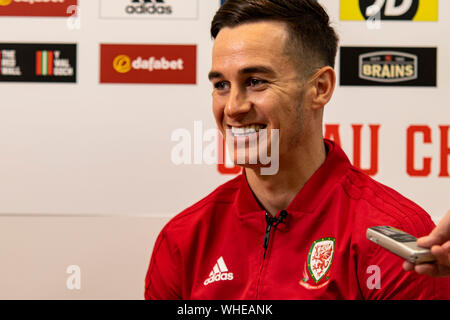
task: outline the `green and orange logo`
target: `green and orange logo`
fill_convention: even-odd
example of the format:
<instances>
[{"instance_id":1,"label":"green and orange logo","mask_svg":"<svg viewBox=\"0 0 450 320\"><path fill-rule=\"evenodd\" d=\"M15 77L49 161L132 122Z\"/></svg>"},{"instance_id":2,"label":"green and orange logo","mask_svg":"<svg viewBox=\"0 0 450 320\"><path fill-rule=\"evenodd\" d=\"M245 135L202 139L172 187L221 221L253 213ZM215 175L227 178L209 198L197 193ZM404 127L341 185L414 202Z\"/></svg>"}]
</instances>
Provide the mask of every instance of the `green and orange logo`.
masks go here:
<instances>
[{"instance_id":1,"label":"green and orange logo","mask_svg":"<svg viewBox=\"0 0 450 320\"><path fill-rule=\"evenodd\" d=\"M36 75L43 76L51 76L53 75L54 65L54 51L43 50L41 51L37 51L36 54Z\"/></svg>"}]
</instances>

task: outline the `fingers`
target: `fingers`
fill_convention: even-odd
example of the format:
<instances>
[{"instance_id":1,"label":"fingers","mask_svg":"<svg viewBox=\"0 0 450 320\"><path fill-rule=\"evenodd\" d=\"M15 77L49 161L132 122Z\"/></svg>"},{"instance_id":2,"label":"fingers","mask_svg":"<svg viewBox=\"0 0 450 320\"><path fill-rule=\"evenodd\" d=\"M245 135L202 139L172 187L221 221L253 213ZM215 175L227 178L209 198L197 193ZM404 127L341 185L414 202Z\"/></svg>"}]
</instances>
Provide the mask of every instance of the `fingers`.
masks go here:
<instances>
[{"instance_id":1,"label":"fingers","mask_svg":"<svg viewBox=\"0 0 450 320\"><path fill-rule=\"evenodd\" d=\"M414 266L414 271L418 273L418 274L427 275L433 277L438 277L439 275L439 269L437 265L433 264L422 264Z\"/></svg>"},{"instance_id":2,"label":"fingers","mask_svg":"<svg viewBox=\"0 0 450 320\"><path fill-rule=\"evenodd\" d=\"M440 245L445 242L450 240L450 210L439 223L432 231L429 235L422 237L417 240L417 244L422 247L425 247L429 248L434 245Z\"/></svg>"},{"instance_id":3,"label":"fingers","mask_svg":"<svg viewBox=\"0 0 450 320\"><path fill-rule=\"evenodd\" d=\"M406 260L403 264L403 269L406 271L413 271L413 270L419 274L435 277L439 277L450 276L450 210L440 222L436 228L427 236L422 237L417 240L417 245L423 247L430 248L431 252L436 258L436 262L432 264L429 263L414 265Z\"/></svg>"},{"instance_id":4,"label":"fingers","mask_svg":"<svg viewBox=\"0 0 450 320\"><path fill-rule=\"evenodd\" d=\"M404 261L403 265L403 269L408 272L414 270L414 264L413 264L408 261Z\"/></svg>"},{"instance_id":5,"label":"fingers","mask_svg":"<svg viewBox=\"0 0 450 320\"><path fill-rule=\"evenodd\" d=\"M446 230L445 230L439 225L428 235L417 239L417 245L423 247L429 248L433 246L434 245L440 245L449 240L449 238L446 234Z\"/></svg>"},{"instance_id":6,"label":"fingers","mask_svg":"<svg viewBox=\"0 0 450 320\"><path fill-rule=\"evenodd\" d=\"M446 277L450 276L450 267L442 266L444 265L434 264L422 264L420 265L416 265L414 269L414 271L420 274L426 275L434 277Z\"/></svg>"},{"instance_id":7,"label":"fingers","mask_svg":"<svg viewBox=\"0 0 450 320\"><path fill-rule=\"evenodd\" d=\"M417 239L417 245L421 247L430 248L432 245L439 244L439 239L438 237L433 235L433 233L430 234L430 235L422 237Z\"/></svg>"},{"instance_id":8,"label":"fingers","mask_svg":"<svg viewBox=\"0 0 450 320\"><path fill-rule=\"evenodd\" d=\"M448 241L441 246L449 255L450 253L450 240Z\"/></svg>"},{"instance_id":9,"label":"fingers","mask_svg":"<svg viewBox=\"0 0 450 320\"><path fill-rule=\"evenodd\" d=\"M434 264L429 264L427 263L423 264L415 265L407 261L406 260L403 264L403 269L408 272L414 271L415 272L422 275L426 275L431 277L435 277L446 276L440 274L440 269L438 265Z\"/></svg>"},{"instance_id":10,"label":"fingers","mask_svg":"<svg viewBox=\"0 0 450 320\"><path fill-rule=\"evenodd\" d=\"M450 253L449 255L450 249L450 241L441 246L436 245L431 248L431 251L432 255L436 257L437 261L437 263L445 267L450 267Z\"/></svg>"},{"instance_id":11,"label":"fingers","mask_svg":"<svg viewBox=\"0 0 450 320\"><path fill-rule=\"evenodd\" d=\"M428 263L421 264L415 265L407 261L403 262L403 269L406 271L414 271L419 274L434 277L446 277L450 276L450 241L441 246L433 246L431 249L431 253L437 258L436 262L432 264Z\"/></svg>"}]
</instances>

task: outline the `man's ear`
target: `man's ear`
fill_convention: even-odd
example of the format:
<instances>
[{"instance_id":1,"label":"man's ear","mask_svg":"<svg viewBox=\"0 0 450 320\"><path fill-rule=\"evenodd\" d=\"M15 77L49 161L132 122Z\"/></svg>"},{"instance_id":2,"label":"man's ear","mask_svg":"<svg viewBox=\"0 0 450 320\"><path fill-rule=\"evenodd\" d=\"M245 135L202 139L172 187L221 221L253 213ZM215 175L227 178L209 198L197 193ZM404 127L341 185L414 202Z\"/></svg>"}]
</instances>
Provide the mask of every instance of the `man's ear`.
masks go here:
<instances>
[{"instance_id":1,"label":"man's ear","mask_svg":"<svg viewBox=\"0 0 450 320\"><path fill-rule=\"evenodd\" d=\"M334 91L335 86L336 82L336 75L334 69L329 66L325 66L318 70L311 78L308 82L310 88L309 92L309 96L312 108L316 110L324 107L330 100Z\"/></svg>"}]
</instances>

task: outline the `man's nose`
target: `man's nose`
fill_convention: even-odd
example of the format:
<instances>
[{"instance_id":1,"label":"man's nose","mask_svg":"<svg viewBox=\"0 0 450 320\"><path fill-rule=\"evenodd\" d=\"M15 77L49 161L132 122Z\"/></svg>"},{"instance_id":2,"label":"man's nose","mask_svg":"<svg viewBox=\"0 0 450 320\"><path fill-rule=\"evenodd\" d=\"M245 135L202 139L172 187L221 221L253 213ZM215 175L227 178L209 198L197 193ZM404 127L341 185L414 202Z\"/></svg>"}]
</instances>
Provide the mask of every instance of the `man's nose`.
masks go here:
<instances>
[{"instance_id":1,"label":"man's nose","mask_svg":"<svg viewBox=\"0 0 450 320\"><path fill-rule=\"evenodd\" d=\"M239 115L247 113L251 108L251 104L248 100L244 92L238 88L232 88L226 104L224 112L227 116L232 118L234 117L238 117Z\"/></svg>"}]
</instances>

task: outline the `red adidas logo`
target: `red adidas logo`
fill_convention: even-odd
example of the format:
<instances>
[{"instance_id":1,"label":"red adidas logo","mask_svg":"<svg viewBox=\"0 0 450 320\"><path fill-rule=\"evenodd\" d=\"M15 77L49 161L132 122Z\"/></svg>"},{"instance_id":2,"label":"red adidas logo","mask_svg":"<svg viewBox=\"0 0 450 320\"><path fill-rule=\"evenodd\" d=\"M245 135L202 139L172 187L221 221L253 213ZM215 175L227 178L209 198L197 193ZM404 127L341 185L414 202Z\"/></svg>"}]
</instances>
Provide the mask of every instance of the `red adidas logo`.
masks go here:
<instances>
[{"instance_id":1,"label":"red adidas logo","mask_svg":"<svg viewBox=\"0 0 450 320\"><path fill-rule=\"evenodd\" d=\"M221 257L216 261L218 262L214 265L213 269L209 275L209 276L204 282L205 286L213 282L227 280L233 280L233 273L229 271L224 261L223 257Z\"/></svg>"}]
</instances>

